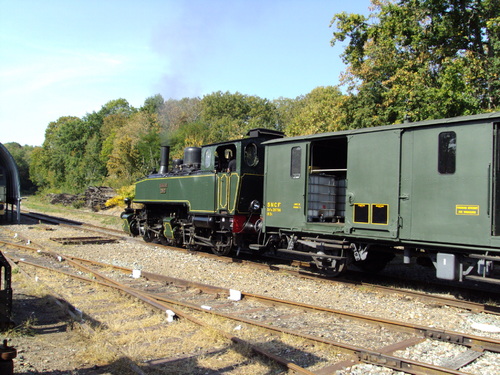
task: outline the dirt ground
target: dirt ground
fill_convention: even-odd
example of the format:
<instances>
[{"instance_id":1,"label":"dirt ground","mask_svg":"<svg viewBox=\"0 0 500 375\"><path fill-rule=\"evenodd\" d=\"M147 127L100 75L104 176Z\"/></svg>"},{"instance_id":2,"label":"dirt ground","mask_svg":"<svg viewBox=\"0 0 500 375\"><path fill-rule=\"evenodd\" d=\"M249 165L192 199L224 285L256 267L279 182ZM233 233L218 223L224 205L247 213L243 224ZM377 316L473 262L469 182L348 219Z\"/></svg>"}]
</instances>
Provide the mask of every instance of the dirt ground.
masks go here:
<instances>
[{"instance_id":1,"label":"dirt ground","mask_svg":"<svg viewBox=\"0 0 500 375\"><path fill-rule=\"evenodd\" d=\"M91 343L85 333L66 311L64 305L60 305L54 297L49 295L33 280L27 281L24 275L14 273L12 286L15 291L13 298L13 312L12 317L16 327L6 332L2 332L0 338L9 340L8 345L16 348L18 353L14 361L14 374L39 374L50 375L69 374L73 375L100 374L124 374L119 363L105 366L89 362L85 355L86 349Z\"/></svg>"}]
</instances>

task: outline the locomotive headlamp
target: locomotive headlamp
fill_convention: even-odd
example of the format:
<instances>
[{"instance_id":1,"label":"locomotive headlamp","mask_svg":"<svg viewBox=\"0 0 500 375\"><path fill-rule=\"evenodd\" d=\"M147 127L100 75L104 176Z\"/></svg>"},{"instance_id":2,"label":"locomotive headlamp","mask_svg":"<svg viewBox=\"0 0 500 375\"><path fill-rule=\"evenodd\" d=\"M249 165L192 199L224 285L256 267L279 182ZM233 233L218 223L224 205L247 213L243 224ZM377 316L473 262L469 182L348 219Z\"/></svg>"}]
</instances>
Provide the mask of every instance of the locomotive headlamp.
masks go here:
<instances>
[{"instance_id":1,"label":"locomotive headlamp","mask_svg":"<svg viewBox=\"0 0 500 375\"><path fill-rule=\"evenodd\" d=\"M250 204L249 210L252 211L256 211L260 210L261 206L261 203L257 200L253 200Z\"/></svg>"},{"instance_id":2,"label":"locomotive headlamp","mask_svg":"<svg viewBox=\"0 0 500 375\"><path fill-rule=\"evenodd\" d=\"M124 199L124 203L126 204L127 208L130 208L131 203L131 199L127 197L127 198Z\"/></svg>"}]
</instances>

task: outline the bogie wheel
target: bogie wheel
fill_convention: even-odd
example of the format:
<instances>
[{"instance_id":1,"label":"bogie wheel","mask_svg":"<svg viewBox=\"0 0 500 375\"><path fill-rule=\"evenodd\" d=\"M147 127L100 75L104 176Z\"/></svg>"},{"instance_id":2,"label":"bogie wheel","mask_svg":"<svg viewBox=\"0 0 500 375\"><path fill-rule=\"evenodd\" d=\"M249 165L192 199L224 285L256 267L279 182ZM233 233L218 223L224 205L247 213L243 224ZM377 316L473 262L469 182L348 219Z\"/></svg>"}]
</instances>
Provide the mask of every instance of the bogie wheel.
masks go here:
<instances>
[{"instance_id":1,"label":"bogie wheel","mask_svg":"<svg viewBox=\"0 0 500 375\"><path fill-rule=\"evenodd\" d=\"M394 257L394 254L376 250L370 250L365 260L358 261L354 263L355 266L364 272L374 274L381 272L386 266Z\"/></svg>"},{"instance_id":2,"label":"bogie wheel","mask_svg":"<svg viewBox=\"0 0 500 375\"><path fill-rule=\"evenodd\" d=\"M321 272L324 276L334 278L334 277L338 277L340 275L345 271L346 267L346 262L344 261L333 261L337 263L342 263L333 267L326 268L321 270Z\"/></svg>"},{"instance_id":3,"label":"bogie wheel","mask_svg":"<svg viewBox=\"0 0 500 375\"><path fill-rule=\"evenodd\" d=\"M340 275L346 268L346 259L334 259L320 256L326 254L320 251L319 251L317 256L314 256L313 259L315 265L321 273L328 277L336 277ZM338 250L333 252L329 251L328 255L344 257L345 255L343 250Z\"/></svg>"}]
</instances>

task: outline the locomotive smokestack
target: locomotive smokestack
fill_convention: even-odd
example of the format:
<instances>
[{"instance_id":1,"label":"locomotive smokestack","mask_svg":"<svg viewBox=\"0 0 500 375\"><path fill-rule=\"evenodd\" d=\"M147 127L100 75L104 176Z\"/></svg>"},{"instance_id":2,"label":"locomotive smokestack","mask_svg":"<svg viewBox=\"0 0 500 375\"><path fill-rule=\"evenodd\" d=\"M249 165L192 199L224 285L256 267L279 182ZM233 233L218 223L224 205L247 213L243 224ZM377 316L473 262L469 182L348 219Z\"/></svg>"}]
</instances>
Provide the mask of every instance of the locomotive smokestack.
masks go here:
<instances>
[{"instance_id":1,"label":"locomotive smokestack","mask_svg":"<svg viewBox=\"0 0 500 375\"><path fill-rule=\"evenodd\" d=\"M170 147L168 146L161 146L161 151L160 168L159 173L162 174L167 174L168 172L169 155Z\"/></svg>"}]
</instances>

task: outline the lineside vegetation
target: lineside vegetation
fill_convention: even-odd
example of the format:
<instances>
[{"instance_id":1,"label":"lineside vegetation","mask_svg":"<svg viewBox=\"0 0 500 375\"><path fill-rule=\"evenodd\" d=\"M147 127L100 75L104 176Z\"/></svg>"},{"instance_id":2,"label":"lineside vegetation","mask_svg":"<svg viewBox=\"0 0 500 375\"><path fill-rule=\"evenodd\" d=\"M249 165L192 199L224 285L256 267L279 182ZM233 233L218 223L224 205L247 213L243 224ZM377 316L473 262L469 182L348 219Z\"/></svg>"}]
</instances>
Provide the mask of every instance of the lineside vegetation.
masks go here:
<instances>
[{"instance_id":1,"label":"lineside vegetation","mask_svg":"<svg viewBox=\"0 0 500 375\"><path fill-rule=\"evenodd\" d=\"M369 15L340 13L333 16L331 45L344 43L343 60L346 66L339 86L318 87L298 98L280 98L272 100L243 94L218 91L201 97L166 100L159 94L146 98L142 107L135 109L124 97L105 103L98 112L89 113L81 118L72 116L62 117L48 124L42 147L22 146L16 143L5 144L20 167L23 188L28 191L42 191L78 193L93 185L105 185L117 188L130 185L138 178L158 168L160 143L169 143L172 158L181 158L183 148L243 137L249 129L261 127L282 131L289 136L310 134L355 128L401 123L407 118L415 121L491 112L500 109L500 0L373 0Z\"/></svg>"}]
</instances>

